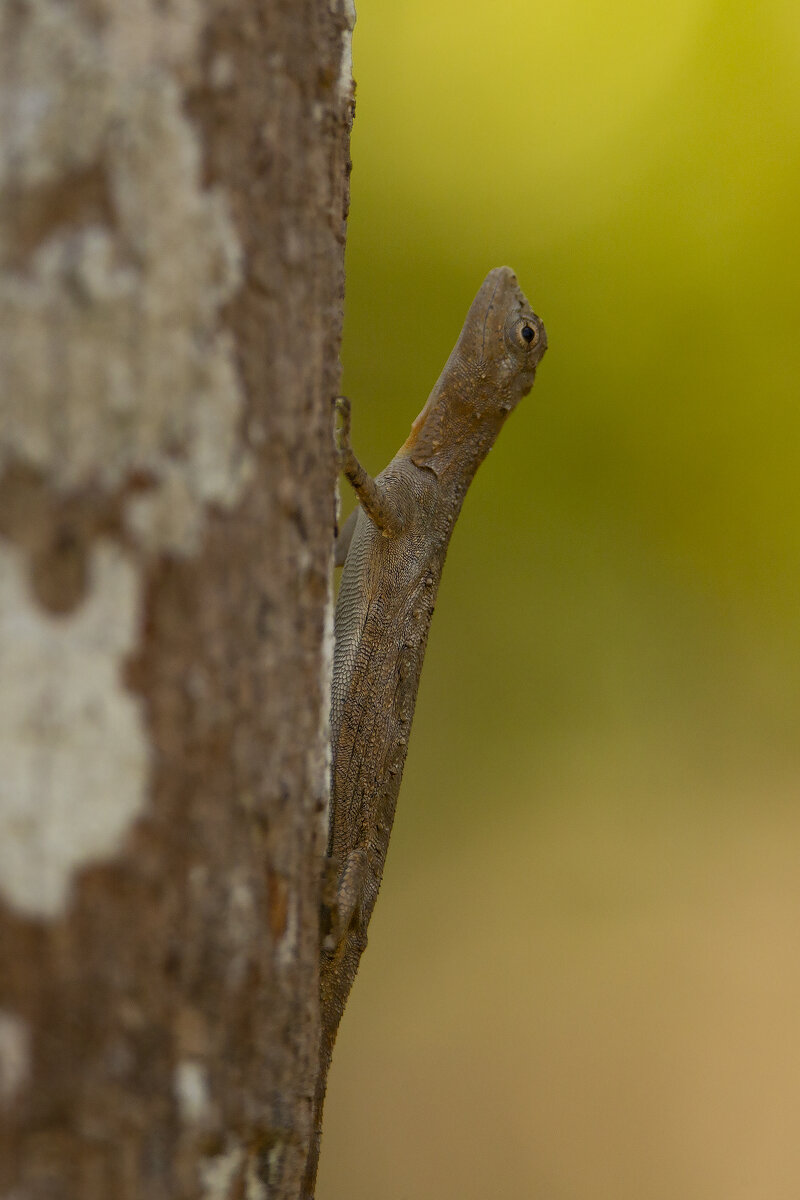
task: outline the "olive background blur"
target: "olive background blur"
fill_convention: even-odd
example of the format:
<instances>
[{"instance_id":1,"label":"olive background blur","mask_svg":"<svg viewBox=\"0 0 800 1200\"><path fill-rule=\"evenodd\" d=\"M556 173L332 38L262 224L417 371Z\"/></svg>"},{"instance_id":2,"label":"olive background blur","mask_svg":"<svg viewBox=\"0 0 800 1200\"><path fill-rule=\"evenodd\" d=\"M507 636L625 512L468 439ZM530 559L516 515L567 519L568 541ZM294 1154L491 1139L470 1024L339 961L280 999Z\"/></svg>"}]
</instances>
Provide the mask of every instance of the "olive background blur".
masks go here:
<instances>
[{"instance_id":1,"label":"olive background blur","mask_svg":"<svg viewBox=\"0 0 800 1200\"><path fill-rule=\"evenodd\" d=\"M514 413L468 495L444 569L382 893L333 1061L321 1169L319 1200L471 1200L488 1196L575 1200L796 1200L800 1193L800 633L797 616L800 569L800 233L800 8L795 0L676 0L672 3L361 0L354 44L357 95L343 359L357 454L374 473L392 457L434 384L487 269L508 262L546 326L550 346L532 393Z\"/></svg>"}]
</instances>

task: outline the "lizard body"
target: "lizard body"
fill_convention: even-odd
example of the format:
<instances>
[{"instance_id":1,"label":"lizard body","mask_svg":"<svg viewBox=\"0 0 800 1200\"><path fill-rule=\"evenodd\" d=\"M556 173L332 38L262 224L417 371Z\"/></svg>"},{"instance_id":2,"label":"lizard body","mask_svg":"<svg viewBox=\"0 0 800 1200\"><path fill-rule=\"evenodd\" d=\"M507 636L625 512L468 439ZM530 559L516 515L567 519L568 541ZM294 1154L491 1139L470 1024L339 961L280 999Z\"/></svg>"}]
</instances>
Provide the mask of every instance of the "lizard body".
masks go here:
<instances>
[{"instance_id":1,"label":"lizard body","mask_svg":"<svg viewBox=\"0 0 800 1200\"><path fill-rule=\"evenodd\" d=\"M406 442L385 470L373 480L356 459L349 442L349 406L342 406L341 465L361 501L355 519L342 535L351 534L336 606L331 722L333 761L329 856L338 876L337 896L327 907L321 960L321 1062L314 1117L315 1128L303 1195L313 1197L326 1080L336 1033L366 942L366 930L377 898L402 775L428 632L449 540L469 484L511 410L529 392L547 343L543 324L532 311L509 267L490 271L473 302L455 348Z\"/></svg>"}]
</instances>

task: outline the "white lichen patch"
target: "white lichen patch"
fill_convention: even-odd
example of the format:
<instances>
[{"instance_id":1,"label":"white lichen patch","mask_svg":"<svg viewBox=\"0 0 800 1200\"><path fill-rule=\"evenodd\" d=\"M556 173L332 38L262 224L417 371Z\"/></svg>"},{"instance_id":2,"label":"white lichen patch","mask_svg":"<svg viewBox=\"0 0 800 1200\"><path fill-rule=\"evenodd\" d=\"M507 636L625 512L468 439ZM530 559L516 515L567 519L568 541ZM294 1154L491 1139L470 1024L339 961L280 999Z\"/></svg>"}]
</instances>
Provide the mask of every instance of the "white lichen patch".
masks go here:
<instances>
[{"instance_id":1,"label":"white lichen patch","mask_svg":"<svg viewBox=\"0 0 800 1200\"><path fill-rule=\"evenodd\" d=\"M229 943L228 957L226 974L230 986L234 988L240 986L248 965L254 941L258 936L258 921L252 889L247 870L239 866L231 872L228 886L227 927Z\"/></svg>"},{"instance_id":2,"label":"white lichen patch","mask_svg":"<svg viewBox=\"0 0 800 1200\"><path fill-rule=\"evenodd\" d=\"M283 968L290 968L292 963L296 961L300 929L298 906L292 895L287 906L286 926L285 931L276 948L276 958L279 965Z\"/></svg>"},{"instance_id":3,"label":"white lichen patch","mask_svg":"<svg viewBox=\"0 0 800 1200\"><path fill-rule=\"evenodd\" d=\"M235 1145L218 1155L202 1159L199 1170L202 1200L229 1200L229 1196L241 1194L241 1182L244 1175L244 1195L247 1200L267 1200L269 1193L267 1186L259 1179L257 1156L251 1153L246 1155L245 1149Z\"/></svg>"},{"instance_id":4,"label":"white lichen patch","mask_svg":"<svg viewBox=\"0 0 800 1200\"><path fill-rule=\"evenodd\" d=\"M269 1193L266 1184L259 1178L258 1167L258 1162L255 1156L251 1155L248 1164L246 1176L246 1187L245 1194L246 1200L268 1200Z\"/></svg>"},{"instance_id":5,"label":"white lichen patch","mask_svg":"<svg viewBox=\"0 0 800 1200\"><path fill-rule=\"evenodd\" d=\"M211 1108L206 1068L198 1060L184 1059L177 1064L174 1074L174 1088L180 1115L183 1121L190 1124L202 1123L210 1117Z\"/></svg>"},{"instance_id":6,"label":"white lichen patch","mask_svg":"<svg viewBox=\"0 0 800 1200\"><path fill-rule=\"evenodd\" d=\"M92 24L62 0L29 0L21 54L0 89L0 173L19 190L51 183L79 169L98 172L113 211L113 221L52 230L31 256L24 273L6 273L0 284L0 326L4 334L0 361L0 475L8 462L21 460L41 470L55 488L65 491L93 484L113 492L134 475L152 485L126 502L125 517L131 533L146 550L191 554L198 549L208 504L230 507L240 499L253 465L241 431L243 396L231 340L220 328L219 311L240 285L240 247L222 195L202 186L198 138L183 110L183 97L168 68L193 46L197 31L197 5L136 0L147 51L122 36L130 24L124 5L110 7L103 23ZM165 11L173 13L160 59L152 43Z\"/></svg>"},{"instance_id":7,"label":"white lichen patch","mask_svg":"<svg viewBox=\"0 0 800 1200\"><path fill-rule=\"evenodd\" d=\"M139 584L137 574L114 543L99 543L91 556L88 593L83 603L69 616L52 616L42 611L29 590L24 557L16 547L0 542L0 761L0 894L20 911L35 917L53 917L65 908L74 871L117 852L133 820L142 812L147 797L148 759L146 732L139 701L125 688L121 676L122 662L135 645L139 623Z\"/></svg>"},{"instance_id":8,"label":"white lichen patch","mask_svg":"<svg viewBox=\"0 0 800 1200\"><path fill-rule=\"evenodd\" d=\"M55 3L51 0L28 0L22 16L19 8L7 3L0 5L0 44L5 50L0 77L0 133L3 139L0 154L0 186L26 187L47 184L63 174L86 168L97 156L110 111L110 80L102 62L102 48L97 39L89 38L71 3Z\"/></svg>"},{"instance_id":9,"label":"white lichen patch","mask_svg":"<svg viewBox=\"0 0 800 1200\"><path fill-rule=\"evenodd\" d=\"M16 1098L30 1075L30 1031L26 1022L16 1014L0 1009L0 1106L8 1108Z\"/></svg>"},{"instance_id":10,"label":"white lichen patch","mask_svg":"<svg viewBox=\"0 0 800 1200\"><path fill-rule=\"evenodd\" d=\"M199 1171L202 1200L228 1200L234 1183L241 1172L245 1161L245 1151L239 1146L233 1145L220 1154L208 1157L200 1161Z\"/></svg>"},{"instance_id":11,"label":"white lichen patch","mask_svg":"<svg viewBox=\"0 0 800 1200\"><path fill-rule=\"evenodd\" d=\"M345 102L353 96L353 73L352 40L356 17L356 12L354 0L342 0L343 11L346 23L342 36L342 46L339 75L337 83L337 89L340 101Z\"/></svg>"},{"instance_id":12,"label":"white lichen patch","mask_svg":"<svg viewBox=\"0 0 800 1200\"><path fill-rule=\"evenodd\" d=\"M117 114L119 92L158 64L166 69L190 61L204 22L203 7L194 0L173 0L167 5L154 0L129 0L123 5L97 0L95 7L102 20L91 22L71 0L25 0L24 5L0 4L0 47L13 47L13 55L5 54L0 75L0 131L3 135L0 156L0 185L20 187L39 186L91 165L101 153L110 122Z\"/></svg>"}]
</instances>

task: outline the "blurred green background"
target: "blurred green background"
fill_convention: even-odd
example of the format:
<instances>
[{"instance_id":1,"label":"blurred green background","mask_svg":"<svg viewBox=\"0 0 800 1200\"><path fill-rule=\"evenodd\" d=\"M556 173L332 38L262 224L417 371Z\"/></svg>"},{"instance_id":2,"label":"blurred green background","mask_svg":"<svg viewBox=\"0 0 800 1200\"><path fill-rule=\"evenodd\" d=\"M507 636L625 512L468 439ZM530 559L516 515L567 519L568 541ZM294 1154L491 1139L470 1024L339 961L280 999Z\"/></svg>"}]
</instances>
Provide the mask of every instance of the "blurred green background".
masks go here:
<instances>
[{"instance_id":1,"label":"blurred green background","mask_svg":"<svg viewBox=\"0 0 800 1200\"><path fill-rule=\"evenodd\" d=\"M393 456L436 379L487 269L508 262L547 328L550 347L532 393L516 411L472 487L450 548L431 635L391 852L366 954L339 1037L328 1095L319 1200L471 1200L492 1195L550 1200L796 1200L800 1193L800 642L797 613L800 572L800 233L800 9L796 0L561 3L361 0L354 44L357 95L343 359L357 453L376 472Z\"/></svg>"}]
</instances>

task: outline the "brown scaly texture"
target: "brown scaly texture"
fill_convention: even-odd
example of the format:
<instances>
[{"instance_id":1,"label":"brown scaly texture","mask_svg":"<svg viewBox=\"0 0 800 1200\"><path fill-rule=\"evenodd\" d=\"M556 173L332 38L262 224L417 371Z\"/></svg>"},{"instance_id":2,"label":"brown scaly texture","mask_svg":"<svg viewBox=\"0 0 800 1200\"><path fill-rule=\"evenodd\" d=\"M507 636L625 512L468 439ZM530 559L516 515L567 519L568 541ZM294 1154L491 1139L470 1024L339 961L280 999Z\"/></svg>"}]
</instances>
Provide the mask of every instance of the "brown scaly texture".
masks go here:
<instances>
[{"instance_id":1,"label":"brown scaly texture","mask_svg":"<svg viewBox=\"0 0 800 1200\"><path fill-rule=\"evenodd\" d=\"M403 770L427 638L449 540L469 484L512 409L529 392L546 345L545 328L530 307L509 267L491 270L471 306L457 344L404 446L376 480L370 479L355 458L344 429L342 466L361 500L344 566L335 617L335 651L332 700L333 788L329 852L339 874L338 896L331 906L321 963L322 1046L315 1116L317 1135L306 1174L305 1196L313 1194L327 1074L337 1029L367 941L367 927L378 895Z\"/></svg>"}]
</instances>

